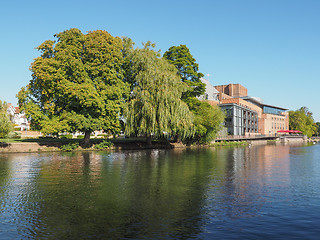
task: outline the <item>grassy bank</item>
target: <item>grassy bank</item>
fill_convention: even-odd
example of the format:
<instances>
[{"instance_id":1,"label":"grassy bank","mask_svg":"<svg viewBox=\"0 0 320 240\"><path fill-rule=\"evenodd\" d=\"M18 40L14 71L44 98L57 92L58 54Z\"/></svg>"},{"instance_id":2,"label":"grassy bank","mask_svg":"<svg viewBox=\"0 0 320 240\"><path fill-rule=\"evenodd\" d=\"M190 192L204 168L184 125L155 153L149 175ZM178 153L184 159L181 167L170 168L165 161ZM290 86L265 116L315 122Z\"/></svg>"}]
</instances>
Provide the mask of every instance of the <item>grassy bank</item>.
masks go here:
<instances>
[{"instance_id":1,"label":"grassy bank","mask_svg":"<svg viewBox=\"0 0 320 240\"><path fill-rule=\"evenodd\" d=\"M83 139L55 138L39 138L5 139L0 139L0 152L38 152L61 151L90 151L95 150L118 149L157 149L183 147L187 147L183 144L171 143L165 140L153 140L151 146L146 144L146 138L140 137L138 138L113 138L109 139L99 138L92 138L90 141L91 145L86 147L82 145ZM223 141L205 145L193 145L193 147L198 147L205 146L209 147L224 146L245 146L250 144L246 141L242 141L234 142Z\"/></svg>"},{"instance_id":2,"label":"grassy bank","mask_svg":"<svg viewBox=\"0 0 320 240\"><path fill-rule=\"evenodd\" d=\"M54 138L27 138L23 139L0 139L0 152L39 152L62 151L91 151L95 150L118 149L139 149L162 148L174 148L168 141L161 140L157 140L153 141L151 146L146 144L146 138L120 138L108 139L100 138L90 139L90 146L83 146L83 139Z\"/></svg>"}]
</instances>

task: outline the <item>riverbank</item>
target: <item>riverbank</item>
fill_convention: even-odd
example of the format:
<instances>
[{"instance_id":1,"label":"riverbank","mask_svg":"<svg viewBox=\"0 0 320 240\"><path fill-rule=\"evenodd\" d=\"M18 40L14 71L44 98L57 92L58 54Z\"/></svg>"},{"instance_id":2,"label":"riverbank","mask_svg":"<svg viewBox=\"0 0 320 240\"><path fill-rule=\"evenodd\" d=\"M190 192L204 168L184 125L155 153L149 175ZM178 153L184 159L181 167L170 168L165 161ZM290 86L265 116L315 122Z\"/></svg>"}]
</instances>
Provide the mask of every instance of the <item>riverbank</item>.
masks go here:
<instances>
[{"instance_id":1,"label":"riverbank","mask_svg":"<svg viewBox=\"0 0 320 240\"><path fill-rule=\"evenodd\" d=\"M77 146L73 149L69 149L68 151L86 151L113 150L130 150L153 149L170 149L175 148L198 147L208 147L231 146L261 145L282 143L278 140L260 141L245 141L223 142L217 142L205 145L197 145L187 146L181 143L171 143L167 141L153 141L151 145L147 145L145 139L141 138L136 138L132 139L113 139L109 142L112 142L111 146L107 148L103 149L97 149L95 146L105 141L101 139L91 139L91 146L86 148L81 145L81 139L25 139L7 140L4 142L0 142L0 153L11 153L44 152L52 152L67 151L62 147L75 144ZM315 140L313 139L309 139L308 142L312 142L319 141L320 139Z\"/></svg>"},{"instance_id":2,"label":"riverbank","mask_svg":"<svg viewBox=\"0 0 320 240\"><path fill-rule=\"evenodd\" d=\"M63 147L71 144L76 144L75 148L68 151L94 151L103 150L94 147L104 141L100 139L91 139L91 146L86 148L82 147L81 140L77 139L20 139L18 140L10 140L6 142L0 142L0 153L11 153L44 152L55 152L64 151ZM147 145L146 140L139 138L141 139L112 139L112 146L105 149L114 150L130 150L153 149L170 149L175 148L198 147L203 147L226 146L231 146L248 145L249 143L245 141L237 142L218 142L206 145L197 145L187 146L181 143L171 143L167 141L153 141L151 145Z\"/></svg>"},{"instance_id":3,"label":"riverbank","mask_svg":"<svg viewBox=\"0 0 320 240\"><path fill-rule=\"evenodd\" d=\"M152 145L147 145L145 139L114 139L110 142L112 143L110 147L103 149L95 147L105 140L97 139L91 139L91 146L87 147L83 147L80 139L20 139L18 140L11 140L4 142L0 142L0 153L15 153L38 152L51 152L66 151L64 147L70 145L75 145L74 149L70 149L69 151L96 151L108 149L113 150L138 149L166 149L178 147L182 147L182 144L172 144L168 142L160 141L153 141Z\"/></svg>"}]
</instances>

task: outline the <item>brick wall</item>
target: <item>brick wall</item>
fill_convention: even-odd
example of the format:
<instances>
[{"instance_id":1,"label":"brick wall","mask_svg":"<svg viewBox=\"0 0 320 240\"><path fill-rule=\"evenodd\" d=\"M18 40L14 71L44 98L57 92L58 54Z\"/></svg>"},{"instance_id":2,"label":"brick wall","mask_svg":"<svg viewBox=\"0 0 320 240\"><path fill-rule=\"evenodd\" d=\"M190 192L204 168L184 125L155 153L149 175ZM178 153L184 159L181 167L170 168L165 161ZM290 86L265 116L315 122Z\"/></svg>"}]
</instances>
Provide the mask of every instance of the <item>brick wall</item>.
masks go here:
<instances>
[{"instance_id":1,"label":"brick wall","mask_svg":"<svg viewBox=\"0 0 320 240\"><path fill-rule=\"evenodd\" d=\"M225 85L213 86L221 93L223 93L233 97L247 96L248 95L247 90L247 88L246 88L240 84L227 84L229 85Z\"/></svg>"}]
</instances>

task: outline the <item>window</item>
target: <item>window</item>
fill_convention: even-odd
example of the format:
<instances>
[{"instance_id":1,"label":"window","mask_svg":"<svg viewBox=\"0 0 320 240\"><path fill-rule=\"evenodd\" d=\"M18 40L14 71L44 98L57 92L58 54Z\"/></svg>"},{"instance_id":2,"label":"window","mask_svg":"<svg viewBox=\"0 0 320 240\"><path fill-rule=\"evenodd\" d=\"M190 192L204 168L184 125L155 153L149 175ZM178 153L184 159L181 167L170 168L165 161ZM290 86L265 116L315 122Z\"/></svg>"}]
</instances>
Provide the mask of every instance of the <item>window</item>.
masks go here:
<instances>
[{"instance_id":1,"label":"window","mask_svg":"<svg viewBox=\"0 0 320 240\"><path fill-rule=\"evenodd\" d=\"M281 115L282 111L279 109L267 106L264 106L263 108L263 112L268 114Z\"/></svg>"}]
</instances>

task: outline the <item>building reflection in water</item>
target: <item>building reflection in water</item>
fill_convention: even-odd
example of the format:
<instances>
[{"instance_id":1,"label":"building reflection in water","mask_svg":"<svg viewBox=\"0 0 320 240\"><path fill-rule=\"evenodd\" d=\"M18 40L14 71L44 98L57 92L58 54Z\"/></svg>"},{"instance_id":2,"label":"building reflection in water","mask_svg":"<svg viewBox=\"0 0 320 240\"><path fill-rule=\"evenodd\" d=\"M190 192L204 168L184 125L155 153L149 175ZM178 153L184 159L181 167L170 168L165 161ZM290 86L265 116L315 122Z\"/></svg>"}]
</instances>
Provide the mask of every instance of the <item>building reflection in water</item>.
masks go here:
<instances>
[{"instance_id":1,"label":"building reflection in water","mask_svg":"<svg viewBox=\"0 0 320 240\"><path fill-rule=\"evenodd\" d=\"M275 188L278 188L279 194L286 195L285 190L290 184L290 146L284 146L268 145L266 146L260 146L233 148L229 148L219 149L218 154L218 159L225 163L225 170L219 175L213 174L212 179L211 186L208 191L209 196L207 205L210 210L210 217L214 220L240 219L243 218L254 217L260 214L261 209L273 201ZM272 195L268 192L272 187ZM219 206L218 210L215 206Z\"/></svg>"}]
</instances>

